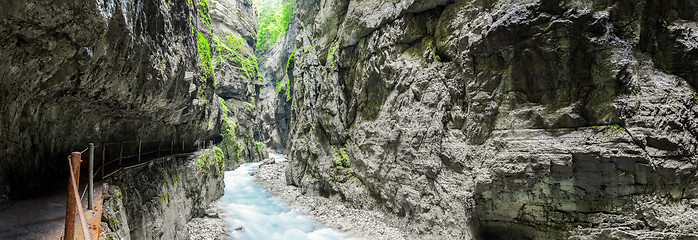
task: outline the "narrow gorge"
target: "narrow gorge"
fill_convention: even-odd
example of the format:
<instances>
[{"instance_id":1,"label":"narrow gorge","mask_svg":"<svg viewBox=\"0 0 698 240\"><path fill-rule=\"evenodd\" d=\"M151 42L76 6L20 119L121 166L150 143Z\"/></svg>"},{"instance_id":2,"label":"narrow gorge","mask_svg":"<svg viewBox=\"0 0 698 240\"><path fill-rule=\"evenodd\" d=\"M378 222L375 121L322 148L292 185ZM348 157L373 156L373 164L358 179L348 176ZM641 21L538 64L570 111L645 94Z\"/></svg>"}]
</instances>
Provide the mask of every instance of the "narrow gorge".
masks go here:
<instances>
[{"instance_id":1,"label":"narrow gorge","mask_svg":"<svg viewBox=\"0 0 698 240\"><path fill-rule=\"evenodd\" d=\"M6 153L0 163L0 226L0 239L28 239L12 228L24 228L10 212L48 196L65 194L70 170L65 157L94 143L97 150L95 172L87 172L87 154L83 153L81 192L87 175L96 174L104 199L100 222L104 239L325 239L698 239L698 2L690 0L389 0L86 0L8 0L0 3L0 148ZM276 203L319 223L308 223L302 235L254 235L255 230L229 202L233 197L231 177L267 190L251 199ZM230 175L240 166L255 173ZM104 167L105 159L119 162L116 168Z\"/></svg>"}]
</instances>

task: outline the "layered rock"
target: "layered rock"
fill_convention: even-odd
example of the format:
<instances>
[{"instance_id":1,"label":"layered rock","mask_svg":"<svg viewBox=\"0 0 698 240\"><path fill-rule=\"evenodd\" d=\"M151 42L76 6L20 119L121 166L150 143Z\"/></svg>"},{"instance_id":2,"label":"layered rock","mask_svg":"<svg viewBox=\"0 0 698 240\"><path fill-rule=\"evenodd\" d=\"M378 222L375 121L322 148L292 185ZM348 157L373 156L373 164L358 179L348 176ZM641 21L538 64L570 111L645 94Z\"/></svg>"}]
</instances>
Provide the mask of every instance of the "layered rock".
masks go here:
<instances>
[{"instance_id":1,"label":"layered rock","mask_svg":"<svg viewBox=\"0 0 698 240\"><path fill-rule=\"evenodd\" d=\"M260 99L261 104L260 109L261 116L257 116L261 121L261 139L268 146L281 152L285 152L289 137L290 109L290 94L287 83L294 77L288 71L292 71L295 52L298 50L293 40L297 34L297 28L295 23L292 19L287 32L282 39L262 54L262 59L261 72L264 77L264 86L261 90Z\"/></svg>"},{"instance_id":2,"label":"layered rock","mask_svg":"<svg viewBox=\"0 0 698 240\"><path fill-rule=\"evenodd\" d=\"M89 142L113 142L141 140L161 140L183 142L189 147L208 141L221 141L220 133L224 115L218 94L229 102L226 112L239 127L234 136L240 147L231 148L240 159L259 158L254 136L255 99L258 95L256 62L243 73L237 64L223 64L225 48L213 36L217 33L223 40L229 32L234 36L233 40L245 54L253 53L256 28L256 15L249 0L211 1L211 7L206 0L144 1L99 1L80 2L50 1L5 1L0 4L0 100L0 146L6 158L0 162L0 206L12 196L18 198L41 192L42 183L67 174L65 157L69 152L84 149ZM158 144L144 144L143 151L147 152L158 148Z\"/></svg>"},{"instance_id":3,"label":"layered rock","mask_svg":"<svg viewBox=\"0 0 698 240\"><path fill-rule=\"evenodd\" d=\"M102 219L106 226L105 232L108 239L190 239L190 231L188 223L192 218L204 216L206 210L210 203L221 197L224 191L224 163L221 155L216 156L212 150L204 150L189 156L175 157L168 157L156 160L140 168L129 169L119 173L109 180L109 184L105 192Z\"/></svg>"},{"instance_id":4,"label":"layered rock","mask_svg":"<svg viewBox=\"0 0 698 240\"><path fill-rule=\"evenodd\" d=\"M261 124L258 118L260 114L260 90L262 86L262 76L259 72L258 61L255 55L256 33L258 26L257 15L251 0L223 0L223 1L210 1L211 35L215 48L212 58L216 81L215 91L220 103L225 106L226 113L221 115L222 131L221 144L227 159L232 159L232 164L228 164L226 168L230 170L236 168L239 163L249 161L261 161L267 156L266 146L255 139L260 139Z\"/></svg>"},{"instance_id":5,"label":"layered rock","mask_svg":"<svg viewBox=\"0 0 698 240\"><path fill-rule=\"evenodd\" d=\"M219 107L209 100L213 95L212 87L207 91L195 91L213 84L200 74L194 31L198 24L189 19L198 19L195 8L184 1L168 4L149 1L97 1L79 2L31 1L6 1L1 4L0 30L2 78L0 85L1 103L0 146L6 153L0 168L0 184L17 196L38 191L41 182L64 173L66 153L86 148L88 142L114 142L121 141L174 139L192 144L196 140L204 140L218 133L216 126Z\"/></svg>"},{"instance_id":6,"label":"layered rock","mask_svg":"<svg viewBox=\"0 0 698 240\"><path fill-rule=\"evenodd\" d=\"M378 207L403 217L417 237L558 239L563 238L697 238L698 180L698 103L695 80L697 6L690 1L505 1L330 1L297 0L298 36L286 45L297 45L291 75L290 166L286 181L309 192L339 199L357 207Z\"/></svg>"}]
</instances>

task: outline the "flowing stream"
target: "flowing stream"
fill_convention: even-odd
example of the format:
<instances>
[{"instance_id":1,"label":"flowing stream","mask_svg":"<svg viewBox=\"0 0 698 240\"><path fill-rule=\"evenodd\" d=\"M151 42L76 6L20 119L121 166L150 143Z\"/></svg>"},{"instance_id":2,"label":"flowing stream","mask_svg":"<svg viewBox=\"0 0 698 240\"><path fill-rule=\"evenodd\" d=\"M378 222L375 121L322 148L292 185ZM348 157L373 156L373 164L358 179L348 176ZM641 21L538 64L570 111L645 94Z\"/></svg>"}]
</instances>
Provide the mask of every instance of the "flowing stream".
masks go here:
<instances>
[{"instance_id":1,"label":"flowing stream","mask_svg":"<svg viewBox=\"0 0 698 240\"><path fill-rule=\"evenodd\" d=\"M324 226L304 216L279 199L273 197L258 183L254 179L251 173L257 170L262 162L244 163L235 170L225 172L225 191L223 196L220 200L227 215L226 221L233 231L232 235L233 239L318 239L329 240L346 238L342 233ZM273 154L269 155L277 161L285 161L283 155ZM243 230L234 230L242 226Z\"/></svg>"}]
</instances>

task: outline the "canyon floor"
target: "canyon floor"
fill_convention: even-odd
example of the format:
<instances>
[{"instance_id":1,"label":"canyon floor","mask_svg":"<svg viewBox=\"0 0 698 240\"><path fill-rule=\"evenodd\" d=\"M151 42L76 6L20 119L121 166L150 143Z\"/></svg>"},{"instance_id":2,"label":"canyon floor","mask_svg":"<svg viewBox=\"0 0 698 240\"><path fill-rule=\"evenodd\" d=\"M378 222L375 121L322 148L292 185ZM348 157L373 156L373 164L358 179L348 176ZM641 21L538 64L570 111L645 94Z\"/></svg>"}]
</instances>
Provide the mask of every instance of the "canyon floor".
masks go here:
<instances>
[{"instance_id":1,"label":"canyon floor","mask_svg":"<svg viewBox=\"0 0 698 240\"><path fill-rule=\"evenodd\" d=\"M356 239L388 239L393 240L408 239L408 233L400 226L403 226L400 220L395 217L376 210L362 210L349 207L338 201L319 196L303 195L300 188L286 184L285 170L289 164L286 162L268 163L262 164L257 172L253 174L256 180L266 188L273 196L281 199L293 207L299 210L306 216L329 227L339 230L347 234L347 238Z\"/></svg>"}]
</instances>

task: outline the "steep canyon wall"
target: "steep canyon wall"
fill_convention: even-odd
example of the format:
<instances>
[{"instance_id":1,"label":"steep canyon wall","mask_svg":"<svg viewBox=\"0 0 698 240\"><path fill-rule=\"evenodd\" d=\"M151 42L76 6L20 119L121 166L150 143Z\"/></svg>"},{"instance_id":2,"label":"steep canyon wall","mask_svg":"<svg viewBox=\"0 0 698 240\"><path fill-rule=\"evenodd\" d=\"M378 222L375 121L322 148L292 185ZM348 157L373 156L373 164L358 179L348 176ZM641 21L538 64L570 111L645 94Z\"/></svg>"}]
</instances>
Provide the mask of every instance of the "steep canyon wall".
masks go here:
<instances>
[{"instance_id":1,"label":"steep canyon wall","mask_svg":"<svg viewBox=\"0 0 698 240\"><path fill-rule=\"evenodd\" d=\"M255 101L259 93L256 62L254 55L257 21L252 3L248 0L172 0L12 1L0 2L0 139L4 158L0 162L0 205L14 198L24 198L40 192L47 183L68 173L64 158L69 152L83 150L90 143L130 141L139 139L185 142L188 148L210 141L221 142L232 168L239 162L260 158L265 150L255 139L257 109ZM144 152L156 150L159 144L143 144Z\"/></svg>"},{"instance_id":2,"label":"steep canyon wall","mask_svg":"<svg viewBox=\"0 0 698 240\"><path fill-rule=\"evenodd\" d=\"M632 238L649 237L668 238L697 237L698 180L698 105L696 71L698 60L698 4L692 1L662 1L644 0L622 1L451 1L447 0L429 1L337 1L297 0L298 11L289 32L298 32L284 44L297 48L288 68L291 122L287 149L292 166L287 172L287 183L302 187L304 191L342 200L357 207L378 208L401 216L417 238L444 236L454 238Z\"/></svg>"}]
</instances>

